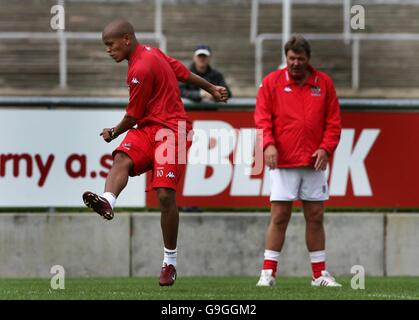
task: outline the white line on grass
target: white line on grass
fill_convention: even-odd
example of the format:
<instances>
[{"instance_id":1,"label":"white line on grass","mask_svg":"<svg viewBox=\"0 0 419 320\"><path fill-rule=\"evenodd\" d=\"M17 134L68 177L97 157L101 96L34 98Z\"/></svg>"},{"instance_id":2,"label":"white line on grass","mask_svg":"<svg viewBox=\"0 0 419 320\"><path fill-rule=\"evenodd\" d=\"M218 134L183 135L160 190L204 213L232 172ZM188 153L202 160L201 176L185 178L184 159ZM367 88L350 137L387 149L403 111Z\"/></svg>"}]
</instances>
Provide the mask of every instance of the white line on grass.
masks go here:
<instances>
[{"instance_id":1,"label":"white line on grass","mask_svg":"<svg viewBox=\"0 0 419 320\"><path fill-rule=\"evenodd\" d=\"M396 295L378 294L369 294L366 296L373 297L384 298L399 299L416 300L418 300L419 299L418 297L410 296L400 295Z\"/></svg>"}]
</instances>

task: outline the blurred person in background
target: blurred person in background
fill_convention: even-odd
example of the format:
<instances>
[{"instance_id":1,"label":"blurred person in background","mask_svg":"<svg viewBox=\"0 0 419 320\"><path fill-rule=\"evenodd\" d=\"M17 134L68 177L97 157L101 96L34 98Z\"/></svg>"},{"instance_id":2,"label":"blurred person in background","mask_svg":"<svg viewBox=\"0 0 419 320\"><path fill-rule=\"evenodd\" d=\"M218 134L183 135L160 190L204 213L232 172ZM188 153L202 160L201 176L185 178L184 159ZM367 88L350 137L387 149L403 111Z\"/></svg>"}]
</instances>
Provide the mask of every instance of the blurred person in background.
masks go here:
<instances>
[{"instance_id":1,"label":"blurred person in background","mask_svg":"<svg viewBox=\"0 0 419 320\"><path fill-rule=\"evenodd\" d=\"M212 84L217 86L221 86L227 89L228 93L228 98L231 98L232 94L224 79L224 77L222 73L215 69L210 65L212 52L210 47L206 45L199 45L194 49L193 59L193 63L189 66L189 70L194 73L200 76ZM181 93L181 97L197 102L206 101L215 101L211 94L195 85L192 83L180 83L179 85Z\"/></svg>"},{"instance_id":2,"label":"blurred person in background","mask_svg":"<svg viewBox=\"0 0 419 320\"><path fill-rule=\"evenodd\" d=\"M254 116L256 128L263 130L263 146L265 163L270 171L270 187L271 217L266 236L263 268L257 286L271 286L275 284L278 263L285 239L286 230L292 213L293 201L301 199L306 223L306 243L312 267L312 286L341 287L326 269L325 233L323 225L324 209L324 201L330 198L325 171L329 161L340 140L341 128L340 109L333 82L329 76L313 68L309 63L311 55L310 44L300 35L293 35L284 47L287 66L269 74L264 78L258 92Z\"/></svg>"}]
</instances>

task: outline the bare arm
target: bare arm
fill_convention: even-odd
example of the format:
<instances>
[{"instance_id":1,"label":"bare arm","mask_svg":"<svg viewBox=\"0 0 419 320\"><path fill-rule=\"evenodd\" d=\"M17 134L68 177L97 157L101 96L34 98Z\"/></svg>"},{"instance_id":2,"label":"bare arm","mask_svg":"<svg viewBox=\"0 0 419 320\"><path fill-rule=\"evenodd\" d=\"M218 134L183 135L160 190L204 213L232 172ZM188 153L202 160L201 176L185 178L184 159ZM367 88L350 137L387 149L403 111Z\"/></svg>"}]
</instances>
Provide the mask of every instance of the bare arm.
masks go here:
<instances>
[{"instance_id":1,"label":"bare arm","mask_svg":"<svg viewBox=\"0 0 419 320\"><path fill-rule=\"evenodd\" d=\"M193 73L192 72L187 80L187 82L199 87L212 95L215 101L222 102L226 102L228 99L228 92L226 88L220 86L216 86L210 83L201 77Z\"/></svg>"},{"instance_id":2,"label":"bare arm","mask_svg":"<svg viewBox=\"0 0 419 320\"><path fill-rule=\"evenodd\" d=\"M113 128L107 128L103 129L102 133L100 134L106 142L110 142L121 134L122 134L133 127L136 123L137 119L127 114L125 114L125 115L118 125Z\"/></svg>"}]
</instances>

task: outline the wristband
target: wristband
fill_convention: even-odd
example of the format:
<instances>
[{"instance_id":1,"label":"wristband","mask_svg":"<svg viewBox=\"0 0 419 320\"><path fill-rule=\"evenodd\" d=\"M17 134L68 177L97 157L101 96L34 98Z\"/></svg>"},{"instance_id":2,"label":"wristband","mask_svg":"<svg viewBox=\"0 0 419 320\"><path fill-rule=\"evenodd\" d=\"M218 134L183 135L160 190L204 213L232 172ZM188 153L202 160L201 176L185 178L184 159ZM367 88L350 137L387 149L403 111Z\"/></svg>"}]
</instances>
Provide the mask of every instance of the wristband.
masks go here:
<instances>
[{"instance_id":1,"label":"wristband","mask_svg":"<svg viewBox=\"0 0 419 320\"><path fill-rule=\"evenodd\" d=\"M112 140L116 138L118 136L115 136L115 127L114 127L110 129L110 136Z\"/></svg>"}]
</instances>

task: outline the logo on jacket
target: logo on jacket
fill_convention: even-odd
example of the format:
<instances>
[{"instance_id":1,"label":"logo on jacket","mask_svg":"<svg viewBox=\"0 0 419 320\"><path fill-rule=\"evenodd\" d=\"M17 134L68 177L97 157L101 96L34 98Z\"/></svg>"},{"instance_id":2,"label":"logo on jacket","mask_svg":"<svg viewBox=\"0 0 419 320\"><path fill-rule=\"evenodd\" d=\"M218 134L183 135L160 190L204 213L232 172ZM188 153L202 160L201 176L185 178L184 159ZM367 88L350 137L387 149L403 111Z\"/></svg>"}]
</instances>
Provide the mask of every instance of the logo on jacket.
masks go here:
<instances>
[{"instance_id":1,"label":"logo on jacket","mask_svg":"<svg viewBox=\"0 0 419 320\"><path fill-rule=\"evenodd\" d=\"M288 86L287 85L284 89L285 92L292 92L292 88Z\"/></svg>"},{"instance_id":2,"label":"logo on jacket","mask_svg":"<svg viewBox=\"0 0 419 320\"><path fill-rule=\"evenodd\" d=\"M321 88L319 87L312 87L311 90L311 96L321 96Z\"/></svg>"},{"instance_id":3,"label":"logo on jacket","mask_svg":"<svg viewBox=\"0 0 419 320\"><path fill-rule=\"evenodd\" d=\"M131 81L132 84L139 84L139 80L138 79L134 77Z\"/></svg>"}]
</instances>

